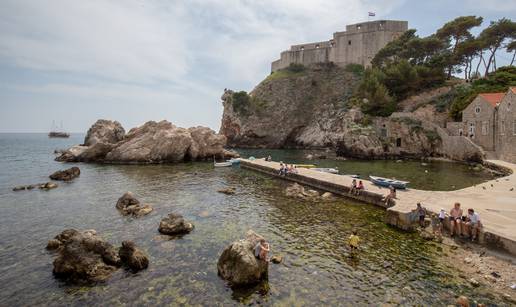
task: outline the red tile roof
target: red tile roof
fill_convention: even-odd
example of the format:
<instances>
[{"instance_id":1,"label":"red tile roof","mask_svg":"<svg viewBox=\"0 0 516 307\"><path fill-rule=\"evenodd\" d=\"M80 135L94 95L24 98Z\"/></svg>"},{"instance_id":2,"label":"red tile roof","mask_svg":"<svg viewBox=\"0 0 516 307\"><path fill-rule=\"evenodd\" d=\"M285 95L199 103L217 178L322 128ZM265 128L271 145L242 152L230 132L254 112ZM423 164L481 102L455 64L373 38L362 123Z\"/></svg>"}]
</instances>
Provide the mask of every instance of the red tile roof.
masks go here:
<instances>
[{"instance_id":1,"label":"red tile roof","mask_svg":"<svg viewBox=\"0 0 516 307\"><path fill-rule=\"evenodd\" d=\"M500 103L503 98L505 95L505 93L504 92L501 92L497 93L482 93L478 95L488 102L494 107L499 103Z\"/></svg>"}]
</instances>

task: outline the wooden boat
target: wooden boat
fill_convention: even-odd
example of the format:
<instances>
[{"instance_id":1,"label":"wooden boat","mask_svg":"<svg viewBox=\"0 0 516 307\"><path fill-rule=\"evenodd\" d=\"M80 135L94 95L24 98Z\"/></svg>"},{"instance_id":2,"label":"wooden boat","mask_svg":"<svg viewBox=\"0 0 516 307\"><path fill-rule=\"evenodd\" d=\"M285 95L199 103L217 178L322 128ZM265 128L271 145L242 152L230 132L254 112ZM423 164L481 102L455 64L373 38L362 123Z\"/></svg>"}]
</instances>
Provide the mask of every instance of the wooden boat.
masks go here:
<instances>
[{"instance_id":1,"label":"wooden boat","mask_svg":"<svg viewBox=\"0 0 516 307\"><path fill-rule=\"evenodd\" d=\"M217 167L230 167L232 166L232 162L231 162L225 161L227 162L214 162L214 166Z\"/></svg>"},{"instance_id":2,"label":"wooden boat","mask_svg":"<svg viewBox=\"0 0 516 307\"><path fill-rule=\"evenodd\" d=\"M339 170L335 168L312 168L312 170L313 170L321 172L329 173L334 174L338 174L339 172Z\"/></svg>"},{"instance_id":3,"label":"wooden boat","mask_svg":"<svg viewBox=\"0 0 516 307\"><path fill-rule=\"evenodd\" d=\"M380 177L373 176L369 176L372 182L377 185L385 187L389 187L391 186L397 189L406 189L406 187L409 183L410 182L391 179Z\"/></svg>"},{"instance_id":4,"label":"wooden boat","mask_svg":"<svg viewBox=\"0 0 516 307\"><path fill-rule=\"evenodd\" d=\"M316 165L310 164L295 164L293 165L297 168L316 168Z\"/></svg>"}]
</instances>

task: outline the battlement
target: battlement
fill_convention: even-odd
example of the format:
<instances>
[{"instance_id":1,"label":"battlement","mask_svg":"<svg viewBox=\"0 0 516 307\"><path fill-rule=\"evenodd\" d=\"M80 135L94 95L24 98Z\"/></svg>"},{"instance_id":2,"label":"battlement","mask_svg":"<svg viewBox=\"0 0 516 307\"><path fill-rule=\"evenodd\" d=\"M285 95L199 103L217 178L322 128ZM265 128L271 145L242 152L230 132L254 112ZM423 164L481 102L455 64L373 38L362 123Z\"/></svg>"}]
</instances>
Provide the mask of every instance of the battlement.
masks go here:
<instances>
[{"instance_id":1,"label":"battlement","mask_svg":"<svg viewBox=\"0 0 516 307\"><path fill-rule=\"evenodd\" d=\"M360 64L365 66L369 66L372 59L381 48L408 30L408 21L384 20L380 20L354 24L346 26L346 31L334 32L331 40L302 44L292 45L290 49L282 52L279 60L272 62L271 68L271 72L288 67L292 63L307 65L324 62L332 62L340 66L344 66L348 64Z\"/></svg>"}]
</instances>

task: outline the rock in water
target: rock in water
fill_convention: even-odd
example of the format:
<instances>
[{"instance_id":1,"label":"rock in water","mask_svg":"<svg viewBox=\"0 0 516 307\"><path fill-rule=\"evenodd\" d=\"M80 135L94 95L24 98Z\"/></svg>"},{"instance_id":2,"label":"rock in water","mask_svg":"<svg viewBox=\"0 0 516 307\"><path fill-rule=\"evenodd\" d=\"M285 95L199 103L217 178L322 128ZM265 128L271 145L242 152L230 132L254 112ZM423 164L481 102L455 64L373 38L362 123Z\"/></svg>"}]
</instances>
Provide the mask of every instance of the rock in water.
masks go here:
<instances>
[{"instance_id":1,"label":"rock in water","mask_svg":"<svg viewBox=\"0 0 516 307\"><path fill-rule=\"evenodd\" d=\"M233 187L226 187L228 188L219 189L218 192L221 193L229 195L232 195L236 193L235 188Z\"/></svg>"},{"instance_id":2,"label":"rock in water","mask_svg":"<svg viewBox=\"0 0 516 307\"><path fill-rule=\"evenodd\" d=\"M278 264L282 262L283 260L283 256L279 255L274 255L276 256L271 257L270 261L273 263Z\"/></svg>"},{"instance_id":3,"label":"rock in water","mask_svg":"<svg viewBox=\"0 0 516 307\"><path fill-rule=\"evenodd\" d=\"M226 137L206 127L194 127L187 129L178 127L167 121L154 122L150 121L139 127L133 128L126 135L118 122L99 120L90 129L85 139L84 145L77 145L70 148L58 157L55 161L70 162L96 162L119 163L157 163L212 159L214 155L218 158L232 157L236 153L225 150Z\"/></svg>"},{"instance_id":4,"label":"rock in water","mask_svg":"<svg viewBox=\"0 0 516 307\"><path fill-rule=\"evenodd\" d=\"M80 232L73 229L69 229L64 231L48 243L47 248L57 249L57 256L53 263L53 273L58 277L65 278L73 282L99 282L106 281L117 268L120 264L120 259L117 251L112 245L108 243L91 231Z\"/></svg>"},{"instance_id":5,"label":"rock in water","mask_svg":"<svg viewBox=\"0 0 516 307\"><path fill-rule=\"evenodd\" d=\"M134 242L130 241L123 241L122 246L119 250L119 256L122 263L126 265L134 272L142 270L148 267L149 262L148 257L144 252L137 248Z\"/></svg>"},{"instance_id":6,"label":"rock in water","mask_svg":"<svg viewBox=\"0 0 516 307\"><path fill-rule=\"evenodd\" d=\"M131 215L137 217L143 216L148 214L154 210L150 205L146 204L142 205L136 197L131 192L127 192L119 198L117 202L116 207L123 215Z\"/></svg>"},{"instance_id":7,"label":"rock in water","mask_svg":"<svg viewBox=\"0 0 516 307\"><path fill-rule=\"evenodd\" d=\"M73 167L65 170L57 171L50 175L49 178L53 180L68 181L72 180L80 175L80 169L77 167Z\"/></svg>"},{"instance_id":8,"label":"rock in water","mask_svg":"<svg viewBox=\"0 0 516 307\"><path fill-rule=\"evenodd\" d=\"M191 232L194 227L192 223L186 222L182 216L178 214L171 213L166 217L161 220L160 224L158 229L160 233L168 235L174 235L185 234Z\"/></svg>"},{"instance_id":9,"label":"rock in water","mask_svg":"<svg viewBox=\"0 0 516 307\"><path fill-rule=\"evenodd\" d=\"M268 277L268 262L258 259L254 255L254 247L262 237L250 230L247 234L245 239L234 242L232 244L225 248L220 257L217 266L219 275L224 279L236 286L245 285L250 285L255 284Z\"/></svg>"},{"instance_id":10,"label":"rock in water","mask_svg":"<svg viewBox=\"0 0 516 307\"><path fill-rule=\"evenodd\" d=\"M39 185L39 189L46 190L48 190L53 189L58 187L59 186L55 183L51 182L46 182L48 183L44 183Z\"/></svg>"}]
</instances>

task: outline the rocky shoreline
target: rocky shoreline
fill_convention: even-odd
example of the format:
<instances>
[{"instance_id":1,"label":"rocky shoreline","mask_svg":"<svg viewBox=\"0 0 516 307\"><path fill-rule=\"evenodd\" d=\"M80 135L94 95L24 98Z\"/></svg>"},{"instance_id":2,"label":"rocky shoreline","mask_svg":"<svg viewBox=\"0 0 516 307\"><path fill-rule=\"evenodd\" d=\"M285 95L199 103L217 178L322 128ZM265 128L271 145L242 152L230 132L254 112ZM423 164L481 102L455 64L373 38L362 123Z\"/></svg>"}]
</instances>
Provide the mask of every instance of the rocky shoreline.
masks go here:
<instances>
[{"instance_id":1,"label":"rocky shoreline","mask_svg":"<svg viewBox=\"0 0 516 307\"><path fill-rule=\"evenodd\" d=\"M215 158L222 159L237 157L236 152L225 149L226 137L216 133L211 129L199 126L186 129L176 126L165 120L158 122L150 121L125 133L124 129L118 121L98 120L88 131L83 144L74 146L62 152L55 160L61 162L88 162L122 164L145 164L174 163L188 161L210 160Z\"/></svg>"}]
</instances>

